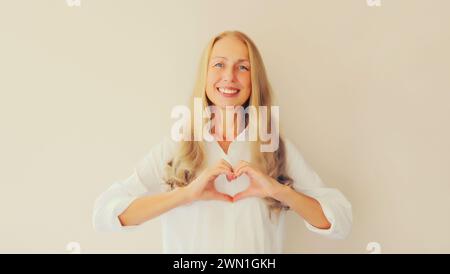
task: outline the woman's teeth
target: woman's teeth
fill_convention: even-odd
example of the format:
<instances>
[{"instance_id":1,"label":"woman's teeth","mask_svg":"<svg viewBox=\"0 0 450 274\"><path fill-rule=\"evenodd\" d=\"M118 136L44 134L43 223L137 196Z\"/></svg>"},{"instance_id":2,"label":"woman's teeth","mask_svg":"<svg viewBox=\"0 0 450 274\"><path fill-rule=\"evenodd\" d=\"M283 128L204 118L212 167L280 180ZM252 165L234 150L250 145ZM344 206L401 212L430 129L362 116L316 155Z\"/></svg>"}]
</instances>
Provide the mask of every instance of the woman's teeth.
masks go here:
<instances>
[{"instance_id":1,"label":"woman's teeth","mask_svg":"<svg viewBox=\"0 0 450 274\"><path fill-rule=\"evenodd\" d=\"M239 92L241 90L237 89L230 89L222 88L218 88L218 89L221 93L228 94L234 94Z\"/></svg>"}]
</instances>

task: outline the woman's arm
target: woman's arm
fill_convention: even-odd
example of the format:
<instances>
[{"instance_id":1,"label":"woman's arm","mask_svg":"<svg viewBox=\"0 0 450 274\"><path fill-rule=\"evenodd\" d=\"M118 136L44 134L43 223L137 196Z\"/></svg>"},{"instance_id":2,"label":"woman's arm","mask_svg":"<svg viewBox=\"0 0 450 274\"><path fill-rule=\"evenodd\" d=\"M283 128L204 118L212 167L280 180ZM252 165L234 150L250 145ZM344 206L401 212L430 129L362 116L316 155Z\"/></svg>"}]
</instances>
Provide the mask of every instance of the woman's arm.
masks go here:
<instances>
[{"instance_id":1,"label":"woman's arm","mask_svg":"<svg viewBox=\"0 0 450 274\"><path fill-rule=\"evenodd\" d=\"M287 205L298 214L305 220L312 225L320 229L329 229L331 226L331 224L326 217L319 202L315 199L302 193L300 193L289 187L283 185L279 185L279 186L273 193L271 197Z\"/></svg>"},{"instance_id":2,"label":"woman's arm","mask_svg":"<svg viewBox=\"0 0 450 274\"><path fill-rule=\"evenodd\" d=\"M274 179L257 169L247 162L241 161L236 169L236 176L240 176L245 173L250 178L250 185L248 189L234 196L234 201L236 201L251 196L255 196L263 198L266 197L271 197L287 205L301 216L305 220L312 225L321 229L327 229L331 227L331 224L326 217L319 202L315 199L302 193L298 192L287 186L281 184Z\"/></svg>"},{"instance_id":3,"label":"woman's arm","mask_svg":"<svg viewBox=\"0 0 450 274\"><path fill-rule=\"evenodd\" d=\"M139 225L168 211L179 206L200 200L220 200L230 202L232 201L232 196L217 192L213 184L214 180L220 175L223 174L227 175L228 180L234 180L231 167L225 160L221 160L213 167L205 170L194 180L187 187L176 188L175 190L168 192L154 195L141 197L134 200L118 217L122 226Z\"/></svg>"},{"instance_id":4,"label":"woman's arm","mask_svg":"<svg viewBox=\"0 0 450 274\"><path fill-rule=\"evenodd\" d=\"M293 188L282 185L247 162L241 161L235 172L238 177L244 173L248 175L250 180L250 185L248 189L238 194L234 197L234 201L250 196L265 197L271 197L287 205L305 220L306 227L312 231L333 238L340 239L344 238L350 233L352 221L352 212L351 205L343 194L337 189L326 187L317 174L308 165L301 154L290 142L286 142L286 148L287 154L286 158L288 175L293 179Z\"/></svg>"},{"instance_id":5,"label":"woman's arm","mask_svg":"<svg viewBox=\"0 0 450 274\"><path fill-rule=\"evenodd\" d=\"M172 209L190 202L185 192L185 188L179 188L172 191L154 195L141 197L133 201L118 217L120 222L122 226L128 226L139 225L164 213Z\"/></svg>"},{"instance_id":6,"label":"woman's arm","mask_svg":"<svg viewBox=\"0 0 450 274\"><path fill-rule=\"evenodd\" d=\"M335 239L342 239L348 236L351 230L352 222L352 208L351 204L339 189L327 187L318 175L305 160L303 156L293 143L285 139L286 160L286 170L288 174L293 180L293 189L296 193L289 195L280 195L285 197L287 202L295 212L307 215L313 210L314 206L303 210L297 206L304 204L299 197L305 196L315 200L320 206L321 210L331 225L328 229L321 229L322 225L320 220L313 218L305 219L305 225L311 231ZM324 222L322 227L326 227Z\"/></svg>"},{"instance_id":7,"label":"woman's arm","mask_svg":"<svg viewBox=\"0 0 450 274\"><path fill-rule=\"evenodd\" d=\"M166 163L172 158L177 145L169 138L164 138L161 142L153 146L144 157L140 159L135 168L133 173L127 179L115 182L106 190L101 193L97 198L94 204L93 215L93 225L95 230L101 232L121 231L131 229L131 225L125 227L121 222L119 216L130 206L135 203L138 205L142 204L137 200L145 200L144 197L150 199L151 196L157 196L165 191L162 179L164 170ZM129 220L125 218L125 222L127 225Z\"/></svg>"}]
</instances>

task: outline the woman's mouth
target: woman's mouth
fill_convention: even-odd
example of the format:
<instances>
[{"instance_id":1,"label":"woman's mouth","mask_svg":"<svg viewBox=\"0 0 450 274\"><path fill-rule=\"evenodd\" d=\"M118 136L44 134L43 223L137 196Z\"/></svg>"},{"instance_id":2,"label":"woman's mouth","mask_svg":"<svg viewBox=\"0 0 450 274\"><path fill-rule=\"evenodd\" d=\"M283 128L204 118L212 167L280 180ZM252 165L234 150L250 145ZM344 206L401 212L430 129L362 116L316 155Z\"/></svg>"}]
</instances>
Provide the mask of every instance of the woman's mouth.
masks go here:
<instances>
[{"instance_id":1,"label":"woman's mouth","mask_svg":"<svg viewBox=\"0 0 450 274\"><path fill-rule=\"evenodd\" d=\"M233 88L229 88L219 87L215 89L223 96L226 97L232 97L237 96L238 92L239 94L240 89Z\"/></svg>"}]
</instances>

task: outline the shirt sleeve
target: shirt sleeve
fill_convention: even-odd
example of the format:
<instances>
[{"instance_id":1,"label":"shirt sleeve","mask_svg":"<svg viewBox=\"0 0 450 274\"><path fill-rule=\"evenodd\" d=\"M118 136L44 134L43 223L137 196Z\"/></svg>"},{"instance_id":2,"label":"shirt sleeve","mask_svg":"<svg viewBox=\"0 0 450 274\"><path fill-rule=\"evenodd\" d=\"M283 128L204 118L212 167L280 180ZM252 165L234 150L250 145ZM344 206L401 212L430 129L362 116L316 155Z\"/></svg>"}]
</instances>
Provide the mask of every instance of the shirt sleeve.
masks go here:
<instances>
[{"instance_id":1,"label":"shirt sleeve","mask_svg":"<svg viewBox=\"0 0 450 274\"><path fill-rule=\"evenodd\" d=\"M302 193L315 199L319 202L326 217L331 224L330 229L320 229L310 224L305 220L305 225L309 230L319 234L324 235L330 238L341 239L347 237L351 230L352 222L352 208L350 203L342 193L338 189L326 187L319 176L316 173L307 163L297 148L288 140L284 140L287 158L287 172L293 180L293 186L296 191Z\"/></svg>"},{"instance_id":2,"label":"shirt sleeve","mask_svg":"<svg viewBox=\"0 0 450 274\"><path fill-rule=\"evenodd\" d=\"M93 215L93 226L96 231L118 231L133 230L137 226L122 226L118 217L134 200L142 196L160 193L168 189L163 179L164 173L164 169L167 163L173 156L176 143L167 137L160 143L151 148L149 152L138 162L130 176L124 180L115 182L105 191L99 195L94 204Z\"/></svg>"}]
</instances>

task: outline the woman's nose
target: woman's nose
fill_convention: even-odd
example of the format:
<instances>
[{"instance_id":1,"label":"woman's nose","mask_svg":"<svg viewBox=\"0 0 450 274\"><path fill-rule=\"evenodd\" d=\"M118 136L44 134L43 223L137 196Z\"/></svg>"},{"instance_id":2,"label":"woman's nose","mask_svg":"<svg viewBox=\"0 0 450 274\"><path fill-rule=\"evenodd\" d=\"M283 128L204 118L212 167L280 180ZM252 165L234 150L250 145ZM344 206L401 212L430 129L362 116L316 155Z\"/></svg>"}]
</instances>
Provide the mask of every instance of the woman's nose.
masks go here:
<instances>
[{"instance_id":1,"label":"woman's nose","mask_svg":"<svg viewBox=\"0 0 450 274\"><path fill-rule=\"evenodd\" d=\"M234 69L231 67L229 67L223 70L222 80L223 79L225 81L230 81L230 82L234 81L235 76Z\"/></svg>"}]
</instances>

